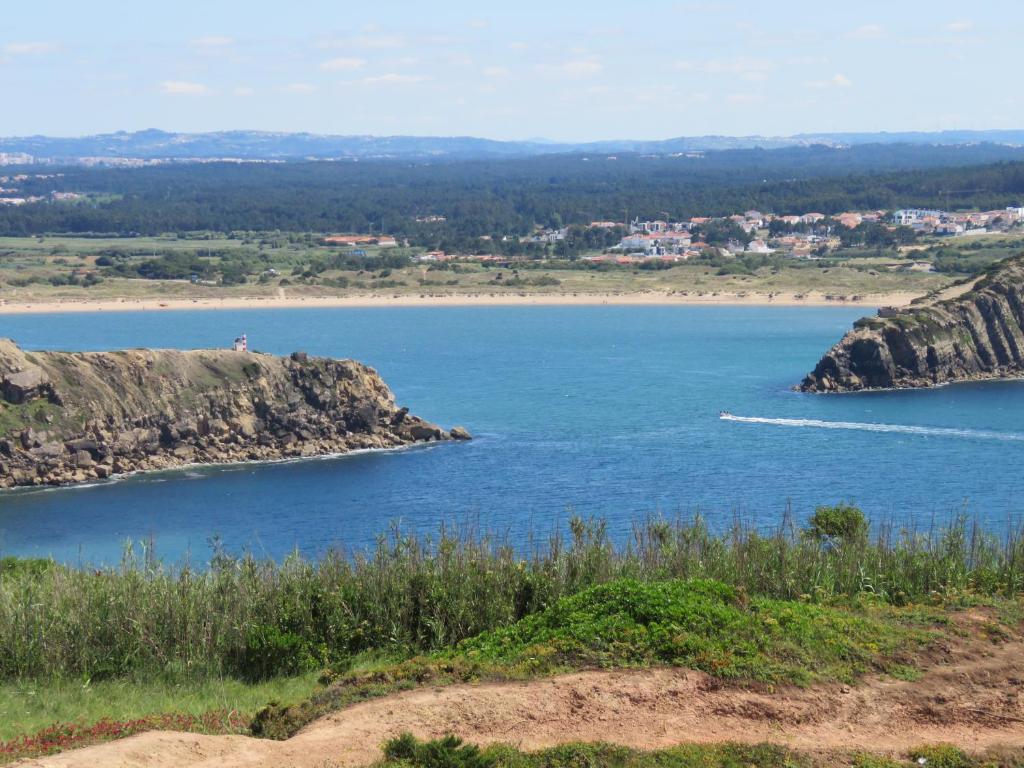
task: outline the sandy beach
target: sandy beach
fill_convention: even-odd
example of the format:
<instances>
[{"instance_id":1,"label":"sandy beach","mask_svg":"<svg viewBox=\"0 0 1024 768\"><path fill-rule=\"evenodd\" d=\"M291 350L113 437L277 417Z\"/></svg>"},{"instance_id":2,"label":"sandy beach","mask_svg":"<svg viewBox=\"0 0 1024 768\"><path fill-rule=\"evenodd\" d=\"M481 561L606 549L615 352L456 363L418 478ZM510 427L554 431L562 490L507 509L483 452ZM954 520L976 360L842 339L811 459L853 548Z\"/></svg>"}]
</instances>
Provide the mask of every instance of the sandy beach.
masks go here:
<instances>
[{"instance_id":1,"label":"sandy beach","mask_svg":"<svg viewBox=\"0 0 1024 768\"><path fill-rule=\"evenodd\" d=\"M829 298L819 293L712 293L643 293L587 294L513 294L409 295L361 295L338 297L245 297L206 298L73 300L33 302L11 302L0 300L0 314L38 314L92 312L325 308L516 306L589 306L612 305L635 306L708 305L786 306L862 306L867 307L907 305L920 294L911 292L865 295L852 299Z\"/></svg>"}]
</instances>

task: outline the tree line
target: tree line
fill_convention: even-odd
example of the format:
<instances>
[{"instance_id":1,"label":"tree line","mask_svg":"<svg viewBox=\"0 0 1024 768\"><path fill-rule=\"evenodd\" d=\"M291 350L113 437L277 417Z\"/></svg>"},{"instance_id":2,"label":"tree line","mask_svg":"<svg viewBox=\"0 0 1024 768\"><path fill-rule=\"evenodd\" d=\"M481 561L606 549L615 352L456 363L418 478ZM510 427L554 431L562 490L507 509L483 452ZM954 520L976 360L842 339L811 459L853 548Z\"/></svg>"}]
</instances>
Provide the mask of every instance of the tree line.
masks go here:
<instances>
[{"instance_id":1,"label":"tree line","mask_svg":"<svg viewBox=\"0 0 1024 768\"><path fill-rule=\"evenodd\" d=\"M161 166L138 169L64 169L61 177L25 182L26 194L76 191L96 198L72 203L46 202L0 208L0 235L57 233L143 235L205 230L387 233L409 241L413 245L448 251L529 255L543 251L570 258L576 250L603 246L621 231L587 234L582 228L594 219L625 223L630 217L682 219L698 216L724 216L753 209L778 215L905 207L994 208L1021 203L1024 196L1024 162L1012 161L965 166L962 162L984 156L945 148L906 148L902 159L889 150L807 148L796 150L753 150L712 153L700 158L621 156L614 160L576 155L508 160L434 163L380 162L261 165L216 164ZM519 240L537 228L571 227L569 238L551 246Z\"/></svg>"}]
</instances>

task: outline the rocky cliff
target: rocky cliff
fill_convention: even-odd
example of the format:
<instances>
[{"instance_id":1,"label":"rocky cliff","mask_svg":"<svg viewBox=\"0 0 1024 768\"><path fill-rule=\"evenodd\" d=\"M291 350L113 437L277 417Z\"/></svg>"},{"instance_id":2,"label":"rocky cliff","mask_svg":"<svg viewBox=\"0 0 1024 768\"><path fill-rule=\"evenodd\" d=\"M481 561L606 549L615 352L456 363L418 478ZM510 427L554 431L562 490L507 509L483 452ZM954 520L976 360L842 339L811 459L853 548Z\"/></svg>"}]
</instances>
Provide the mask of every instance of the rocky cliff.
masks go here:
<instances>
[{"instance_id":1,"label":"rocky cliff","mask_svg":"<svg viewBox=\"0 0 1024 768\"><path fill-rule=\"evenodd\" d=\"M421 442L469 438L459 427L448 432L397 407L392 392L374 370L351 360L316 359L299 352L284 358L259 353L220 351L131 350L96 353L25 352L8 340L0 340L0 487L72 483L129 472L167 468L194 463L221 463L341 453L357 449L390 448Z\"/></svg>"},{"instance_id":2,"label":"rocky cliff","mask_svg":"<svg viewBox=\"0 0 1024 768\"><path fill-rule=\"evenodd\" d=\"M954 298L925 301L900 311L879 312L882 316L862 319L821 360L799 387L804 392L835 392L882 388L927 387L950 382L1024 375L1024 254L999 263L965 292Z\"/></svg>"}]
</instances>

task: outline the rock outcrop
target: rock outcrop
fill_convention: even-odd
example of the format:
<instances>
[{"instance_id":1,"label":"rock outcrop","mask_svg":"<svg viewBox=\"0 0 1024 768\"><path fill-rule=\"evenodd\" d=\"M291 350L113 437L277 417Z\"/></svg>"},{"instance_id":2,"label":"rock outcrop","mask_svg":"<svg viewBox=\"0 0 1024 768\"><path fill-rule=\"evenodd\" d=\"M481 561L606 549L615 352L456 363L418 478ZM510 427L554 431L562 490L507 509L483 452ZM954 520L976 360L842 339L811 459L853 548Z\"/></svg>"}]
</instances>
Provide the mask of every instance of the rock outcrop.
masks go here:
<instances>
[{"instance_id":1,"label":"rock outcrop","mask_svg":"<svg viewBox=\"0 0 1024 768\"><path fill-rule=\"evenodd\" d=\"M1019 376L1024 374L1024 254L999 263L964 293L954 298L916 303L903 310L857 321L854 328L826 354L798 388L808 392L840 392L870 389L927 387L953 382Z\"/></svg>"},{"instance_id":2,"label":"rock outcrop","mask_svg":"<svg viewBox=\"0 0 1024 768\"><path fill-rule=\"evenodd\" d=\"M343 453L358 449L391 448L422 442L470 438L460 427L448 432L396 406L392 392L374 370L354 361L314 358L300 352L284 358L258 353L223 351L132 350L88 353L25 352L9 340L0 339L0 488L80 482L130 472L167 468L195 463L224 463Z\"/></svg>"}]
</instances>

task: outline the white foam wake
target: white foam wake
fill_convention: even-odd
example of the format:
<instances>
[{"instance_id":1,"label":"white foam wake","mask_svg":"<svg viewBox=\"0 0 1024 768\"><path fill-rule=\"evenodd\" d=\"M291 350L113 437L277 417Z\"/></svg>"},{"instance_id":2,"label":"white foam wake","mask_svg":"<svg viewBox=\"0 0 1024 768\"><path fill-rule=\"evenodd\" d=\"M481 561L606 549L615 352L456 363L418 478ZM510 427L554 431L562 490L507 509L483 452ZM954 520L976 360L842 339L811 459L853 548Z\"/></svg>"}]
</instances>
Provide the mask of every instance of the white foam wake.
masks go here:
<instances>
[{"instance_id":1,"label":"white foam wake","mask_svg":"<svg viewBox=\"0 0 1024 768\"><path fill-rule=\"evenodd\" d=\"M852 430L887 433L898 433L915 435L1020 442L1024 442L1024 434L1019 433L969 429L873 423L830 421L811 419L771 418L739 416L728 414L720 414L722 420L745 423L808 428Z\"/></svg>"}]
</instances>

